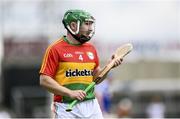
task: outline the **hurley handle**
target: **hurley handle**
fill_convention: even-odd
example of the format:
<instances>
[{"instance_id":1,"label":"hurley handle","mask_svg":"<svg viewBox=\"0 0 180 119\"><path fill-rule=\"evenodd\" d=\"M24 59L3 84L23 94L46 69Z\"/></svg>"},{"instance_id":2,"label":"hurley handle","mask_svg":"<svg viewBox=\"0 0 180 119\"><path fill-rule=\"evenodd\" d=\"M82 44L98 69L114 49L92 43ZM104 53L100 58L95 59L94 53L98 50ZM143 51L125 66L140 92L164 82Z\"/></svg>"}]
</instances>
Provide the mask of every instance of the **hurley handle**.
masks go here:
<instances>
[{"instance_id":1,"label":"hurley handle","mask_svg":"<svg viewBox=\"0 0 180 119\"><path fill-rule=\"evenodd\" d=\"M77 100L75 100L69 104L66 110L68 112L72 111L72 108L75 107L73 106L77 104L79 100L75 99ZM84 91L87 93L93 86L94 88L95 82L92 82L92 83L88 85Z\"/></svg>"}]
</instances>

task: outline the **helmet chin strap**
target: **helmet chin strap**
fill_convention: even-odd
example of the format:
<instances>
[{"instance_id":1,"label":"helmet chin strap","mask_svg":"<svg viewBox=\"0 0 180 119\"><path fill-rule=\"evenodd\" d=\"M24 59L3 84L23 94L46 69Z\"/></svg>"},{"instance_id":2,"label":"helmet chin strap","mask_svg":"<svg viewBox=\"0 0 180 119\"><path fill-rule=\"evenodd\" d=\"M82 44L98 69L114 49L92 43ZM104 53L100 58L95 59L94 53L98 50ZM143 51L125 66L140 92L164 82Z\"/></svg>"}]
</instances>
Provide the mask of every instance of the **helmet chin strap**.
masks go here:
<instances>
[{"instance_id":1,"label":"helmet chin strap","mask_svg":"<svg viewBox=\"0 0 180 119\"><path fill-rule=\"evenodd\" d=\"M82 34L80 35L76 34L78 35L74 35L72 36L82 44L90 40L94 34L94 31L90 33L89 36L90 37L86 37L85 35Z\"/></svg>"},{"instance_id":2,"label":"helmet chin strap","mask_svg":"<svg viewBox=\"0 0 180 119\"><path fill-rule=\"evenodd\" d=\"M82 44L90 40L92 38L87 38L86 36L82 35L73 35L71 32L71 34L73 37L74 38Z\"/></svg>"},{"instance_id":3,"label":"helmet chin strap","mask_svg":"<svg viewBox=\"0 0 180 119\"><path fill-rule=\"evenodd\" d=\"M84 43L90 40L91 38L92 37L88 38L84 35L80 35L77 40L81 43L83 44Z\"/></svg>"}]
</instances>

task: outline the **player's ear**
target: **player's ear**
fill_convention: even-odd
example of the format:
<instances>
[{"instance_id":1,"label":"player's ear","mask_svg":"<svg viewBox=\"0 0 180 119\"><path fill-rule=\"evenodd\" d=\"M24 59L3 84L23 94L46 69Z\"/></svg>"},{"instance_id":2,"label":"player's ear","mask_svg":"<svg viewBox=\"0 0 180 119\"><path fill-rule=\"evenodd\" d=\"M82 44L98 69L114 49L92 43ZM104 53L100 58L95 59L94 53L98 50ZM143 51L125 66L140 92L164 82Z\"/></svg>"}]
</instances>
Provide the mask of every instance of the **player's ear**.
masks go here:
<instances>
[{"instance_id":1,"label":"player's ear","mask_svg":"<svg viewBox=\"0 0 180 119\"><path fill-rule=\"evenodd\" d=\"M77 23L75 22L71 22L70 24L70 28L75 32L77 29Z\"/></svg>"}]
</instances>

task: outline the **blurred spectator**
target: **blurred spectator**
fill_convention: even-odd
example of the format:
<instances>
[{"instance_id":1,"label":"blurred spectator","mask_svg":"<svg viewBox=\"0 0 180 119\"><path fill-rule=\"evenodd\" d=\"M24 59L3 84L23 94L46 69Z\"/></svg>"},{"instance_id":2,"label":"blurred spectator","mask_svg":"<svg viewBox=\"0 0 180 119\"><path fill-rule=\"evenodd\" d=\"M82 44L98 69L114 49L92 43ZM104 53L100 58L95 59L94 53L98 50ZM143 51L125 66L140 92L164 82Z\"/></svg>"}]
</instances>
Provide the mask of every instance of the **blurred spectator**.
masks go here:
<instances>
[{"instance_id":1,"label":"blurred spectator","mask_svg":"<svg viewBox=\"0 0 180 119\"><path fill-rule=\"evenodd\" d=\"M111 96L112 98L110 91L109 92L109 87L111 83L112 79L112 74L110 73L108 73L107 78L101 83L97 85L96 85L95 89L95 93L101 108L103 114L107 114L110 113L111 103Z\"/></svg>"},{"instance_id":2,"label":"blurred spectator","mask_svg":"<svg viewBox=\"0 0 180 119\"><path fill-rule=\"evenodd\" d=\"M118 104L117 110L117 114L118 118L130 118L131 116L132 106L132 102L129 98L125 98L121 100Z\"/></svg>"},{"instance_id":3,"label":"blurred spectator","mask_svg":"<svg viewBox=\"0 0 180 119\"><path fill-rule=\"evenodd\" d=\"M165 114L165 106L163 102L162 101L161 97L157 95L156 95L152 97L152 101L147 107L146 111L148 118L150 118L155 119L156 117L156 119L161 118L161 119L164 118Z\"/></svg>"}]
</instances>

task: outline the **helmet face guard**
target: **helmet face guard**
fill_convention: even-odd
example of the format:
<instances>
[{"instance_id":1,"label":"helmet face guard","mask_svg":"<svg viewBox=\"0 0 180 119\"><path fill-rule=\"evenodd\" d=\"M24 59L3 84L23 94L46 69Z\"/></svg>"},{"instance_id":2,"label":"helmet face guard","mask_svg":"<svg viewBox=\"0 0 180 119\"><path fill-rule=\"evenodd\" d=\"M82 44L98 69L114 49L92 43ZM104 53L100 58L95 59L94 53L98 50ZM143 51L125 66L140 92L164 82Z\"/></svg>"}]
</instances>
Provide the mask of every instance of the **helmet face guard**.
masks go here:
<instances>
[{"instance_id":1,"label":"helmet face guard","mask_svg":"<svg viewBox=\"0 0 180 119\"><path fill-rule=\"evenodd\" d=\"M94 25L95 21L95 20L93 16L87 12L80 10L68 10L65 14L63 19L62 21L64 25L64 26L73 37L81 43L83 44L84 43L90 40L94 34L95 32L95 25L91 32L88 36L86 36L82 34L80 34L80 27L83 23L87 21L88 22L92 22ZM73 22L77 23L77 29L78 30L74 31L70 28L70 24Z\"/></svg>"}]
</instances>

